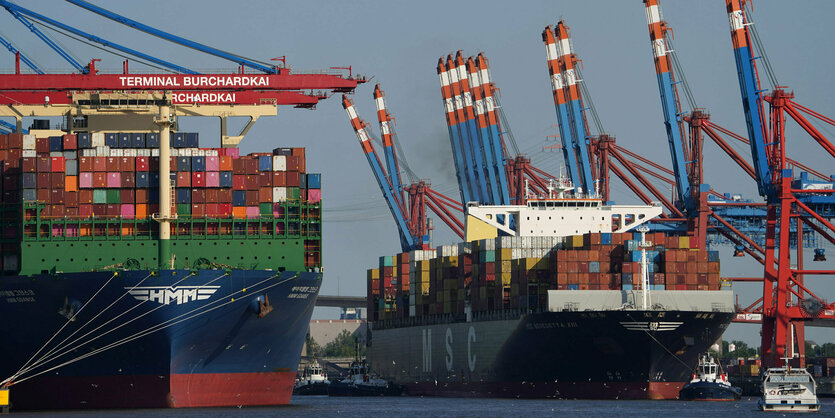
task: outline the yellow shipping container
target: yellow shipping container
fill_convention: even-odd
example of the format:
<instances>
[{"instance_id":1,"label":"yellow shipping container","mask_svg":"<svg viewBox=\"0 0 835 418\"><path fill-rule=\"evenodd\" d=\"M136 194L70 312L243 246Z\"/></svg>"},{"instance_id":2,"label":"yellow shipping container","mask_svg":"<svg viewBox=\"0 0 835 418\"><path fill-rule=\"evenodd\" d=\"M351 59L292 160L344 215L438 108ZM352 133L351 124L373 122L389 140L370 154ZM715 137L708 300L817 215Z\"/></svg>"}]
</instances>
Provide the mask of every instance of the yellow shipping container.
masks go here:
<instances>
[{"instance_id":1,"label":"yellow shipping container","mask_svg":"<svg viewBox=\"0 0 835 418\"><path fill-rule=\"evenodd\" d=\"M573 248L582 248L583 246L583 236L581 235L573 235L570 241L572 249Z\"/></svg>"},{"instance_id":2,"label":"yellow shipping container","mask_svg":"<svg viewBox=\"0 0 835 418\"><path fill-rule=\"evenodd\" d=\"M508 272L501 272L500 274L502 286L509 286L512 279L512 273Z\"/></svg>"},{"instance_id":3,"label":"yellow shipping container","mask_svg":"<svg viewBox=\"0 0 835 418\"><path fill-rule=\"evenodd\" d=\"M502 260L500 263L499 270L501 272L511 272L512 270L512 265L511 261L507 260L509 261Z\"/></svg>"},{"instance_id":4,"label":"yellow shipping container","mask_svg":"<svg viewBox=\"0 0 835 418\"><path fill-rule=\"evenodd\" d=\"M375 268L371 269L368 269L367 272L367 278L370 279L379 279L380 275L379 269Z\"/></svg>"},{"instance_id":5,"label":"yellow shipping container","mask_svg":"<svg viewBox=\"0 0 835 418\"><path fill-rule=\"evenodd\" d=\"M503 261L503 262L507 260L508 262L512 257L512 249L508 248L502 248L498 250L497 251L497 258Z\"/></svg>"},{"instance_id":6,"label":"yellow shipping container","mask_svg":"<svg viewBox=\"0 0 835 418\"><path fill-rule=\"evenodd\" d=\"M690 247L690 237L686 236L683 236L679 237L679 248L682 249L689 249Z\"/></svg>"}]
</instances>

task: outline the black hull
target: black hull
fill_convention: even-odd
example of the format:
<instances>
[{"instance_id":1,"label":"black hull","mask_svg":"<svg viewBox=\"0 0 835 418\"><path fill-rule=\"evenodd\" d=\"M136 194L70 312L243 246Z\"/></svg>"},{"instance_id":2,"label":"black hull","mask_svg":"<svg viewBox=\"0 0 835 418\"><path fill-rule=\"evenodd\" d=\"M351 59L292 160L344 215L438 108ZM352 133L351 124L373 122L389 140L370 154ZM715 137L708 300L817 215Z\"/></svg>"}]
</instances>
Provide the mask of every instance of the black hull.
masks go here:
<instances>
[{"instance_id":1,"label":"black hull","mask_svg":"<svg viewBox=\"0 0 835 418\"><path fill-rule=\"evenodd\" d=\"M322 395L328 395L330 385L327 383L313 383L300 386L294 388L293 395L305 396Z\"/></svg>"},{"instance_id":2,"label":"black hull","mask_svg":"<svg viewBox=\"0 0 835 418\"><path fill-rule=\"evenodd\" d=\"M689 401L733 401L741 399L741 389L710 382L701 382L689 383L683 387L679 394L679 399Z\"/></svg>"},{"instance_id":3,"label":"black hull","mask_svg":"<svg viewBox=\"0 0 835 418\"><path fill-rule=\"evenodd\" d=\"M350 384L335 382L328 386L328 396L344 397L365 396L400 396L404 390L402 386L396 385L389 385L384 387L378 386L373 386Z\"/></svg>"},{"instance_id":4,"label":"black hull","mask_svg":"<svg viewBox=\"0 0 835 418\"><path fill-rule=\"evenodd\" d=\"M501 319L373 330L369 358L375 371L390 382L405 385L410 395L609 399L677 399L680 390L690 379L699 355L717 341L733 317L733 313L686 311L617 311L547 312L524 315L515 319Z\"/></svg>"}]
</instances>

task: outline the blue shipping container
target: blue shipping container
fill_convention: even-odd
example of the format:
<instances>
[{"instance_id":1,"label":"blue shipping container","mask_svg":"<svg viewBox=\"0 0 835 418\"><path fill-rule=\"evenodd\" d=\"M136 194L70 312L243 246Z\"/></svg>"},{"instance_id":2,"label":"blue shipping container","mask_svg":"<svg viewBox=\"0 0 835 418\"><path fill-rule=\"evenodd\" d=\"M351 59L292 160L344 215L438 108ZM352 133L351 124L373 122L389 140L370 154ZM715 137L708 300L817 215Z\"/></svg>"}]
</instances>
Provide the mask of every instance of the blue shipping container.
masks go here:
<instances>
[{"instance_id":1,"label":"blue shipping container","mask_svg":"<svg viewBox=\"0 0 835 418\"><path fill-rule=\"evenodd\" d=\"M159 135L156 133L147 133L146 136L146 147L151 148L158 148L159 146Z\"/></svg>"},{"instance_id":2,"label":"blue shipping container","mask_svg":"<svg viewBox=\"0 0 835 418\"><path fill-rule=\"evenodd\" d=\"M51 136L49 138L50 152L62 151L63 149L63 138L60 136Z\"/></svg>"},{"instance_id":3,"label":"blue shipping container","mask_svg":"<svg viewBox=\"0 0 835 418\"><path fill-rule=\"evenodd\" d=\"M105 145L110 147L113 148L117 148L118 146L118 135L115 133L105 133Z\"/></svg>"},{"instance_id":4,"label":"blue shipping container","mask_svg":"<svg viewBox=\"0 0 835 418\"><path fill-rule=\"evenodd\" d=\"M136 175L136 187L139 188L146 188L150 187L150 179L149 172L137 172Z\"/></svg>"},{"instance_id":5,"label":"blue shipping container","mask_svg":"<svg viewBox=\"0 0 835 418\"><path fill-rule=\"evenodd\" d=\"M219 187L224 188L229 188L233 187L233 177L231 172L220 172L219 179Z\"/></svg>"},{"instance_id":6,"label":"blue shipping container","mask_svg":"<svg viewBox=\"0 0 835 418\"><path fill-rule=\"evenodd\" d=\"M206 170L206 157L200 156L194 156L196 157L191 157L191 167L192 171L201 172L205 172Z\"/></svg>"},{"instance_id":7,"label":"blue shipping container","mask_svg":"<svg viewBox=\"0 0 835 418\"><path fill-rule=\"evenodd\" d=\"M310 189L320 189L321 187L321 174L317 173L311 173L306 175L307 179L307 188Z\"/></svg>"},{"instance_id":8,"label":"blue shipping container","mask_svg":"<svg viewBox=\"0 0 835 418\"><path fill-rule=\"evenodd\" d=\"M132 148L131 134L129 133L119 133L118 136L118 148Z\"/></svg>"},{"instance_id":9,"label":"blue shipping container","mask_svg":"<svg viewBox=\"0 0 835 418\"><path fill-rule=\"evenodd\" d=\"M604 245L610 245L612 242L612 234L610 233L601 233L601 244Z\"/></svg>"},{"instance_id":10,"label":"blue shipping container","mask_svg":"<svg viewBox=\"0 0 835 418\"><path fill-rule=\"evenodd\" d=\"M37 201L37 190L35 189L24 189L23 192L23 200L26 201Z\"/></svg>"},{"instance_id":11,"label":"blue shipping container","mask_svg":"<svg viewBox=\"0 0 835 418\"><path fill-rule=\"evenodd\" d=\"M185 146L188 148L198 148L199 144L198 133L193 132L191 133L185 133Z\"/></svg>"},{"instance_id":12,"label":"blue shipping container","mask_svg":"<svg viewBox=\"0 0 835 418\"><path fill-rule=\"evenodd\" d=\"M183 172L190 171L192 170L191 166L191 162L192 158L190 157L177 157L177 171Z\"/></svg>"},{"instance_id":13,"label":"blue shipping container","mask_svg":"<svg viewBox=\"0 0 835 418\"><path fill-rule=\"evenodd\" d=\"M132 133L131 136L131 144L132 148L145 148L145 144L146 142L144 133Z\"/></svg>"},{"instance_id":14,"label":"blue shipping container","mask_svg":"<svg viewBox=\"0 0 835 418\"><path fill-rule=\"evenodd\" d=\"M177 189L176 190L176 196L177 204L186 204L191 203L191 189L179 188Z\"/></svg>"},{"instance_id":15,"label":"blue shipping container","mask_svg":"<svg viewBox=\"0 0 835 418\"><path fill-rule=\"evenodd\" d=\"M24 189L37 189L37 173L23 173L22 178L22 184Z\"/></svg>"},{"instance_id":16,"label":"blue shipping container","mask_svg":"<svg viewBox=\"0 0 835 418\"><path fill-rule=\"evenodd\" d=\"M234 191L233 192L233 205L236 206L246 206L246 191L236 190Z\"/></svg>"},{"instance_id":17,"label":"blue shipping container","mask_svg":"<svg viewBox=\"0 0 835 418\"><path fill-rule=\"evenodd\" d=\"M272 157L268 156L262 156L258 158L259 164L259 171L272 171Z\"/></svg>"},{"instance_id":18,"label":"blue shipping container","mask_svg":"<svg viewBox=\"0 0 835 418\"><path fill-rule=\"evenodd\" d=\"M82 132L77 134L77 142L78 148L82 149L86 149L93 148L92 143L92 138L91 134L86 132Z\"/></svg>"},{"instance_id":19,"label":"blue shipping container","mask_svg":"<svg viewBox=\"0 0 835 418\"><path fill-rule=\"evenodd\" d=\"M185 133L181 132L175 132L170 136L171 147L176 148L185 148L186 144Z\"/></svg>"},{"instance_id":20,"label":"blue shipping container","mask_svg":"<svg viewBox=\"0 0 835 418\"><path fill-rule=\"evenodd\" d=\"M579 285L577 284L568 284L567 287L568 290L579 290Z\"/></svg>"}]
</instances>

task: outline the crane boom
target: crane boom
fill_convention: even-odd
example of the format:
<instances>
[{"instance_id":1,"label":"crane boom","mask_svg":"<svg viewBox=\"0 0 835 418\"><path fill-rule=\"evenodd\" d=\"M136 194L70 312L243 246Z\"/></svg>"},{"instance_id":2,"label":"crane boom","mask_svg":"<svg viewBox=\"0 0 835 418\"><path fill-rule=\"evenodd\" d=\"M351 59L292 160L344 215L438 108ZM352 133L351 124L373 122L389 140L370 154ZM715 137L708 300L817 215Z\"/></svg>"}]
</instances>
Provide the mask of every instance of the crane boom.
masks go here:
<instances>
[{"instance_id":1,"label":"crane boom","mask_svg":"<svg viewBox=\"0 0 835 418\"><path fill-rule=\"evenodd\" d=\"M463 205L472 200L470 188L469 171L468 173L467 164L464 160L464 154L455 116L455 108L453 102L452 90L450 84L449 72L444 62L443 56L438 61L437 70L439 77L441 88L442 99L444 103L445 113L454 160L457 180L459 184L459 189Z\"/></svg>"},{"instance_id":2,"label":"crane boom","mask_svg":"<svg viewBox=\"0 0 835 418\"><path fill-rule=\"evenodd\" d=\"M31 69L35 72L39 74L45 74L35 63L30 60L21 52L16 48L8 41L1 36L0 37L0 44L7 48L11 53L16 55Z\"/></svg>"},{"instance_id":3,"label":"crane boom","mask_svg":"<svg viewBox=\"0 0 835 418\"><path fill-rule=\"evenodd\" d=\"M484 106L484 96L482 84L479 78L479 73L475 65L473 58L469 57L466 63L468 81L473 99L473 104L470 110L474 111L474 119L477 129L479 145L484 154L484 168L487 174L491 197L491 204L507 204L502 202L507 193L503 193L497 171L502 167L493 152Z\"/></svg>"},{"instance_id":4,"label":"crane boom","mask_svg":"<svg viewBox=\"0 0 835 418\"><path fill-rule=\"evenodd\" d=\"M473 201L484 202L486 193L486 182L482 180L483 174L479 168L481 164L480 153L477 153L466 119L464 111L464 98L461 86L458 68L454 57L448 54L447 61L447 68L449 72L450 84L452 91L455 114L465 160L471 180L471 193Z\"/></svg>"},{"instance_id":5,"label":"crane boom","mask_svg":"<svg viewBox=\"0 0 835 418\"><path fill-rule=\"evenodd\" d=\"M402 251L407 252L414 249L417 241L412 235L408 227L406 219L402 210L402 206L398 200L394 190L382 167L379 157L374 149L371 139L366 130L364 122L360 119L353 105L353 102L343 93L342 102L352 126L370 165L380 188L398 227Z\"/></svg>"},{"instance_id":6,"label":"crane boom","mask_svg":"<svg viewBox=\"0 0 835 418\"><path fill-rule=\"evenodd\" d=\"M404 201L403 192L403 186L399 167L395 153L393 139L392 119L387 109L385 99L385 92L381 89L379 84L376 83L373 94L377 110L377 115L384 147L384 152L386 163L386 168L396 194L398 195L401 201Z\"/></svg>"},{"instance_id":7,"label":"crane boom","mask_svg":"<svg viewBox=\"0 0 835 418\"><path fill-rule=\"evenodd\" d=\"M75 5L114 21L160 38L209 54L267 73L276 73L277 69L275 66L265 65L261 63L205 45L192 41L146 25L124 16L115 13L82 0L65 0Z\"/></svg>"},{"instance_id":8,"label":"crane boom","mask_svg":"<svg viewBox=\"0 0 835 418\"><path fill-rule=\"evenodd\" d=\"M469 73L466 67L466 63L463 58L460 50L456 52L455 61L455 68L459 82L459 87L462 99L462 108L466 127L473 156L475 160L475 167L479 184L479 190L482 202L492 204L498 192L493 181L490 176L485 164L485 158L484 145L480 136L480 132L477 128L473 104L472 86L469 81Z\"/></svg>"},{"instance_id":9,"label":"crane boom","mask_svg":"<svg viewBox=\"0 0 835 418\"><path fill-rule=\"evenodd\" d=\"M586 193L594 193L594 179L592 175L591 162L589 155L588 138L580 97L580 90L574 66L574 55L572 50L568 28L563 21L559 21L556 30L557 49L561 56L562 73L567 93L568 107L570 111L573 133L573 140L575 151L579 157L579 166L583 188Z\"/></svg>"},{"instance_id":10,"label":"crane boom","mask_svg":"<svg viewBox=\"0 0 835 418\"><path fill-rule=\"evenodd\" d=\"M772 176L766 152L767 127L764 123L765 119L764 104L750 40L747 28L751 23L747 21L743 8L744 0L726 0L726 7L729 19L730 29L742 100L749 140L759 192L762 196L771 196L774 192L774 187L772 183Z\"/></svg>"},{"instance_id":11,"label":"crane boom","mask_svg":"<svg viewBox=\"0 0 835 418\"><path fill-rule=\"evenodd\" d=\"M661 11L657 0L644 0L646 16L653 53L666 131L672 159L673 169L676 181L676 189L680 200L684 205L685 210L689 212L695 209L695 204L692 198L692 190L690 182L687 176L686 161L683 145L683 131L680 106L675 89L675 82L668 54L670 52L666 45L665 36L668 29L666 22L661 21Z\"/></svg>"},{"instance_id":12,"label":"crane boom","mask_svg":"<svg viewBox=\"0 0 835 418\"><path fill-rule=\"evenodd\" d=\"M481 90L483 94L484 108L490 141L489 143L492 148L492 152L497 162L496 170L502 196L502 201L506 204L510 204L510 194L506 171L506 161L507 157L504 152L503 142L499 129L499 122L494 97L494 86L491 81L489 71L489 62L483 53L479 53L475 60L475 64L481 83Z\"/></svg>"}]
</instances>

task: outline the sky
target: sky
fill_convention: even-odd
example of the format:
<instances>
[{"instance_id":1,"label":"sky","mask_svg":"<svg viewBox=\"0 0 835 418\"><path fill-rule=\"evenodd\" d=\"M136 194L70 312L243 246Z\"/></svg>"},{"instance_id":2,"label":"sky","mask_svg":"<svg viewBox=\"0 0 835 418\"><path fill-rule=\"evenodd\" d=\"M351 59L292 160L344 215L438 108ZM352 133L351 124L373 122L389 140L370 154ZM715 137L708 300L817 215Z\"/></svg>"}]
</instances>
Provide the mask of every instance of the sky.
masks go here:
<instances>
[{"instance_id":1,"label":"sky","mask_svg":"<svg viewBox=\"0 0 835 418\"><path fill-rule=\"evenodd\" d=\"M575 51L581 58L584 79L606 131L616 136L618 144L669 167L669 155L643 5L642 1L418 1L289 1L148 0L96 2L99 6L186 38L262 61L283 55L295 73L348 66L371 79L351 96L359 113L378 133L372 92L374 83L382 83L408 165L437 191L452 197L458 197L436 69L438 58L461 49L466 57L483 51L490 60L493 80L500 89L501 103L520 151L532 159L535 166L557 175L563 162L559 151L543 149L554 143L556 121L541 32L562 18L571 29ZM366 269L376 267L378 256L400 252L396 228L337 96L321 101L316 110L281 108L277 117L260 119L241 144L243 153L266 151L279 146L307 146L308 171L323 173L324 241L324 281L321 294L364 296ZM834 90L831 16L835 15L835 2L820 0L787 3L775 0L754 1L754 19L779 82L794 91L797 102L831 117L835 115L835 106L828 93ZM739 133L746 133L724 1L662 2L663 15L673 29L675 49L698 106L709 110L713 122ZM204 72L234 72L235 64L156 39L58 0L33 0L17 3L110 40ZM705 181L716 190L757 198L756 185L709 140L705 146ZM50 72L68 72L70 67L8 14L0 14L0 33ZM835 165L810 138L793 126L788 129L790 156L828 174ZM123 59L63 37L55 37L82 62L101 57L99 68L117 71ZM749 257L733 259L731 247L720 247L723 276L761 275L762 268ZM181 118L181 129L201 132L201 146L219 146L219 120ZM724 337L759 344L758 325L732 324ZM835 281L825 277L808 277L807 284L822 297L835 300ZM741 305L751 304L763 292L757 284L736 284L735 289ZM612 193L618 204L639 202L619 180L613 180ZM807 330L807 340L835 342L835 328ZM457 238L436 219L435 245L457 242ZM0 52L0 71L11 72L15 66L11 53ZM317 309L316 317L333 317L335 310ZM830 138L835 137L832 127L817 126ZM832 268L835 252L830 247L828 267ZM740 144L735 147L745 157L750 152ZM131 64L132 72L142 71L141 65Z\"/></svg>"}]
</instances>

